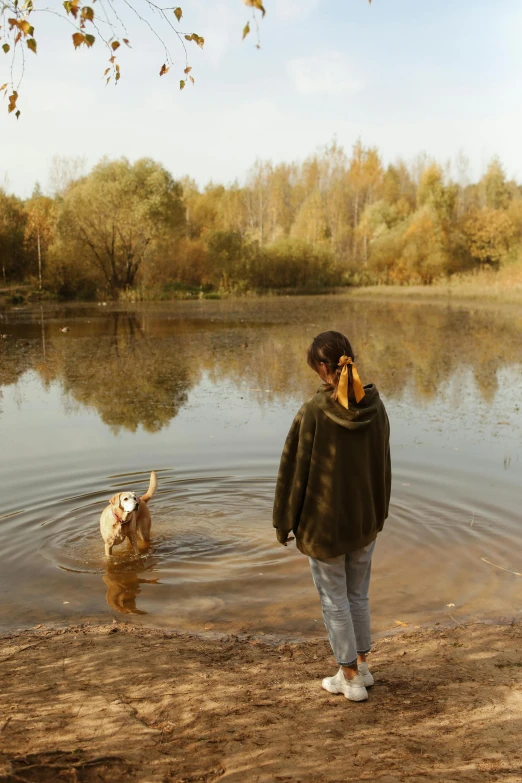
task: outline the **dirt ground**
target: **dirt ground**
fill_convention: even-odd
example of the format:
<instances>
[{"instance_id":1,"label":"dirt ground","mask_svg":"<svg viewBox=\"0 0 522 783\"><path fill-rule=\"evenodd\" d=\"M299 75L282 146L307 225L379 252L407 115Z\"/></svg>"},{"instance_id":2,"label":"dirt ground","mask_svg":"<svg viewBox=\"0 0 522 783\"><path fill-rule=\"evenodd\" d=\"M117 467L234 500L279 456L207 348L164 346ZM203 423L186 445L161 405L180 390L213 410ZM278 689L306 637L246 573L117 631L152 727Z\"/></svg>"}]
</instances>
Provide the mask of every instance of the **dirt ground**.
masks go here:
<instances>
[{"instance_id":1,"label":"dirt ground","mask_svg":"<svg viewBox=\"0 0 522 783\"><path fill-rule=\"evenodd\" d=\"M41 627L0 639L0 781L110 782L123 781L189 783L290 781L294 783L376 781L380 783L474 781L522 782L522 625L476 625L404 633L377 641L371 662L376 682L366 703L353 703L322 691L321 678L336 671L326 642L271 645L259 640L230 637L220 640L190 636L114 623L106 626L80 626L58 631Z\"/></svg>"}]
</instances>

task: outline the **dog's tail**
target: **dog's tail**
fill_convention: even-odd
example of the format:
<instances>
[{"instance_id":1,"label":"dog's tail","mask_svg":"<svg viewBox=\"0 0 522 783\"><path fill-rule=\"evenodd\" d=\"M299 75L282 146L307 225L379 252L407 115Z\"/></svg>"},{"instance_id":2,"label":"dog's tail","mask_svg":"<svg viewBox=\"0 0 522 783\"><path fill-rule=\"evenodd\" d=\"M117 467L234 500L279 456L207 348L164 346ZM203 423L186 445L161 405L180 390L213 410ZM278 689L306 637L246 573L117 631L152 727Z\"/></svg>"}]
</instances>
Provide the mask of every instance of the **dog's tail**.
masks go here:
<instances>
[{"instance_id":1,"label":"dog's tail","mask_svg":"<svg viewBox=\"0 0 522 783\"><path fill-rule=\"evenodd\" d=\"M148 489L146 493L140 497L140 500L146 502L153 496L157 488L157 478L156 474L153 470L151 473L149 485Z\"/></svg>"}]
</instances>

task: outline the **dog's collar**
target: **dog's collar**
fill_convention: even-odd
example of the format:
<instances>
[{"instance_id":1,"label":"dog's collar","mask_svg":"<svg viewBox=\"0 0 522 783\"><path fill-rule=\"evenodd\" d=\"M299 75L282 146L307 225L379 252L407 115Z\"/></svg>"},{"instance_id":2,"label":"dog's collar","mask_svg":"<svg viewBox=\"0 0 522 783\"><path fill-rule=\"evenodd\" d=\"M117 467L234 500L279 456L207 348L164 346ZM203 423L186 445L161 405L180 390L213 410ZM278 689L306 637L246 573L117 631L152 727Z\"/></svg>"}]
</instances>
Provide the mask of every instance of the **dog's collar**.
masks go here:
<instances>
[{"instance_id":1,"label":"dog's collar","mask_svg":"<svg viewBox=\"0 0 522 783\"><path fill-rule=\"evenodd\" d=\"M128 523L129 521L130 523L130 519L124 520L117 515L114 510L114 508L112 508L112 512L113 516L119 523L123 525ZM132 512L127 513L131 514L138 510L139 506L139 502L138 504Z\"/></svg>"},{"instance_id":2,"label":"dog's collar","mask_svg":"<svg viewBox=\"0 0 522 783\"><path fill-rule=\"evenodd\" d=\"M130 519L124 520L115 513L114 509L112 509L112 512L113 516L117 522L118 521L121 525L126 524L129 520Z\"/></svg>"}]
</instances>

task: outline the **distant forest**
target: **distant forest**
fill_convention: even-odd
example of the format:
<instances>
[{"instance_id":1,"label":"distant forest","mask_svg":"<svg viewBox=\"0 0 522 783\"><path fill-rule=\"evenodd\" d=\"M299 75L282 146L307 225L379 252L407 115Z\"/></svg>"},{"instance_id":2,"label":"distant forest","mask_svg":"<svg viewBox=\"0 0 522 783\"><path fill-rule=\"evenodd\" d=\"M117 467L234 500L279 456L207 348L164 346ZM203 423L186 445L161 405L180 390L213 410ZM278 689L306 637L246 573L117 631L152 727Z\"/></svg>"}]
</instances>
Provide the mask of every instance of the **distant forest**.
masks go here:
<instances>
[{"instance_id":1,"label":"distant forest","mask_svg":"<svg viewBox=\"0 0 522 783\"><path fill-rule=\"evenodd\" d=\"M208 296L255 291L318 291L347 286L382 284L430 284L440 279L482 268L496 269L519 259L522 242L522 185L508 179L498 158L491 161L479 182L470 182L464 157L444 166L425 156L384 166L377 150L358 141L349 155L336 142L299 163L277 164L258 160L248 173L243 184L209 184L201 189L190 177L177 182L165 168L153 160L102 160L86 175L79 159L56 158L52 163L51 195L44 195L37 184L31 198L24 201L0 189L0 284L29 283L53 295L90 299L108 297L164 298L194 295Z\"/></svg>"}]
</instances>

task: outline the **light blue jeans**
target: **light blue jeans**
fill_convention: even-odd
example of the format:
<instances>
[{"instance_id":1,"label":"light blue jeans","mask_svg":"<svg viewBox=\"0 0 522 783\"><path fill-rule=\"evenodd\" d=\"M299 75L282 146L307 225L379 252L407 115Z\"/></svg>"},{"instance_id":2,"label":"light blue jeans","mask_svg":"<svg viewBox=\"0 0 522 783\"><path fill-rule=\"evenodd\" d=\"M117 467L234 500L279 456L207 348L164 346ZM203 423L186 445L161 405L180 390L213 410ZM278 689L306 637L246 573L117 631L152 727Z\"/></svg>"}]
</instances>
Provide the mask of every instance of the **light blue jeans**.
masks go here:
<instances>
[{"instance_id":1,"label":"light blue jeans","mask_svg":"<svg viewBox=\"0 0 522 783\"><path fill-rule=\"evenodd\" d=\"M375 546L375 541L364 548L347 554L325 560L309 558L313 580L320 598L324 621L334 655L341 666L351 666L356 662L358 653L364 654L370 651L371 645L369 590L372 557Z\"/></svg>"}]
</instances>

